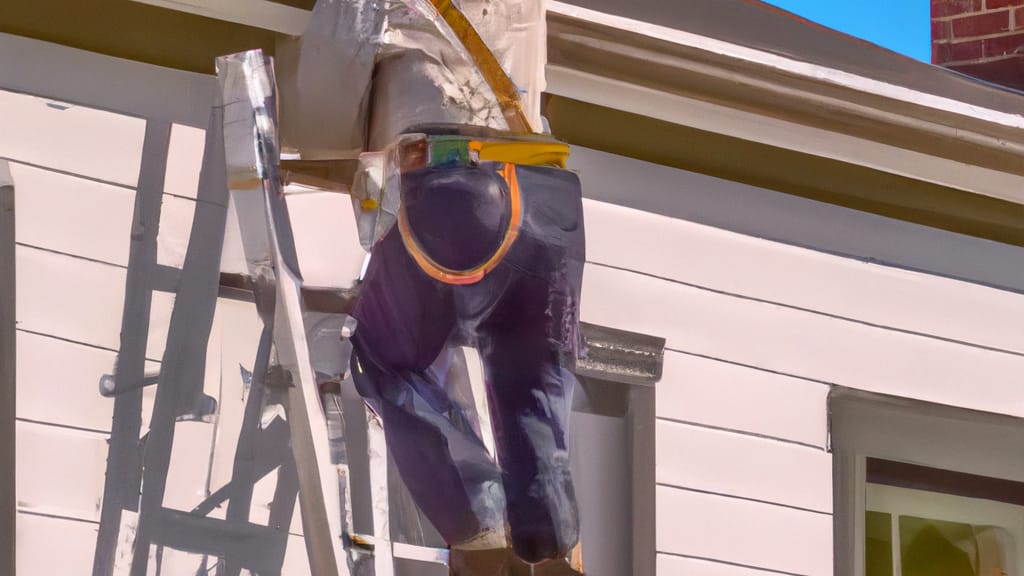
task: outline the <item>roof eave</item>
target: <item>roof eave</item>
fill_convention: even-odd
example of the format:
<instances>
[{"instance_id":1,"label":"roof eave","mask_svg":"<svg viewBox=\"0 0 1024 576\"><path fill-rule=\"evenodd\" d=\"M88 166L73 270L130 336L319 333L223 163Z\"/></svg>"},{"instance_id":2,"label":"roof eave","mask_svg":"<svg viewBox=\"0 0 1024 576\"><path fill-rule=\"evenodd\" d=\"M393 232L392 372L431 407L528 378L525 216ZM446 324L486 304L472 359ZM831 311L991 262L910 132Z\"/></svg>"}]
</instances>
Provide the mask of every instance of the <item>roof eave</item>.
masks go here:
<instances>
[{"instance_id":1,"label":"roof eave","mask_svg":"<svg viewBox=\"0 0 1024 576\"><path fill-rule=\"evenodd\" d=\"M963 103L941 95L930 94L710 38L589 10L558 2L548 3L548 92L695 128L807 153L1013 202L1024 204L1024 116Z\"/></svg>"},{"instance_id":2,"label":"roof eave","mask_svg":"<svg viewBox=\"0 0 1024 576\"><path fill-rule=\"evenodd\" d=\"M548 2L548 89L550 93L658 119L662 121L805 153L1024 205L1024 116L962 102L949 95L929 93L726 41L591 10L553 0ZM309 11L263 0L192 0L187 3L168 0L136 0L146 3L289 34L299 34L309 19Z\"/></svg>"}]
</instances>

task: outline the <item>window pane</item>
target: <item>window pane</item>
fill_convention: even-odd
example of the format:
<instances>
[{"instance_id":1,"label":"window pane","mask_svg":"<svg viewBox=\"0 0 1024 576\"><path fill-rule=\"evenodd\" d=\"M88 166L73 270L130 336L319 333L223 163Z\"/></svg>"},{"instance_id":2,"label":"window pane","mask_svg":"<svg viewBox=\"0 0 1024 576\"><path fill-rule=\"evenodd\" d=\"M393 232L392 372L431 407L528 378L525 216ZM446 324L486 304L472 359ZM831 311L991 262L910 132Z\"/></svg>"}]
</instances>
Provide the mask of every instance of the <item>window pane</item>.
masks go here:
<instances>
[{"instance_id":1,"label":"window pane","mask_svg":"<svg viewBox=\"0 0 1024 576\"><path fill-rule=\"evenodd\" d=\"M1010 555L1013 545L1012 539L1006 529L909 516L899 516L899 526L902 570L903 576L1000 576L1009 575Z\"/></svg>"},{"instance_id":2,"label":"window pane","mask_svg":"<svg viewBox=\"0 0 1024 576\"><path fill-rule=\"evenodd\" d=\"M893 576L892 540L892 516L887 513L867 511L865 521L865 562L866 576Z\"/></svg>"}]
</instances>

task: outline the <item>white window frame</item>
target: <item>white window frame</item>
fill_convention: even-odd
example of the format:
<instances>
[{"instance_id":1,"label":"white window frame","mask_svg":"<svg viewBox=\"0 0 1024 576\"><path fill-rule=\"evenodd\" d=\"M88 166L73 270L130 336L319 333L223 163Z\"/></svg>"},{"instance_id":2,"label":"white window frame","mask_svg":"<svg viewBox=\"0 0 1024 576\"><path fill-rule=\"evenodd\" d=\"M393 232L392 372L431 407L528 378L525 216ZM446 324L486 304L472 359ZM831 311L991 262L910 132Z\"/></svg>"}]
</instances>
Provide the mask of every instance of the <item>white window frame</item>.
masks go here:
<instances>
[{"instance_id":1,"label":"white window frame","mask_svg":"<svg viewBox=\"0 0 1024 576\"><path fill-rule=\"evenodd\" d=\"M836 387L829 396L830 448L833 454L834 494L834 572L835 576L865 576L864 555L864 519L866 507L866 460L870 457L995 478L1024 482L1024 457L1020 449L1024 444L1024 419L857 391Z\"/></svg>"}]
</instances>

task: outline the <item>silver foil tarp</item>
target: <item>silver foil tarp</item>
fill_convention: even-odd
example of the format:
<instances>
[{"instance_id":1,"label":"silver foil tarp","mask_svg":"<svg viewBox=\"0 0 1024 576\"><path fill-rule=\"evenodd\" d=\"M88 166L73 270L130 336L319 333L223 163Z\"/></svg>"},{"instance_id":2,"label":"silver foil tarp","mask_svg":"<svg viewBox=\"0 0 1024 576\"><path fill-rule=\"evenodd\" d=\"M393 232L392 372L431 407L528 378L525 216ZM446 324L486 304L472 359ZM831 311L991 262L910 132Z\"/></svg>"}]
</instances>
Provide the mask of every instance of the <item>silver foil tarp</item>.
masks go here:
<instances>
[{"instance_id":1,"label":"silver foil tarp","mask_svg":"<svg viewBox=\"0 0 1024 576\"><path fill-rule=\"evenodd\" d=\"M404 0L389 5L384 38L378 63L378 77L374 89L374 115L371 122L370 143L373 151L381 148L404 130L422 123L453 123L508 129L494 95L457 37L429 0ZM543 0L451 0L468 20L516 86L531 125L536 129L540 127L540 94L544 88L544 67L546 63L546 29ZM411 110L404 104L414 95L431 97L419 100ZM399 117L393 119L385 115L398 111ZM404 97L398 88L408 92ZM436 88L426 85L429 80Z\"/></svg>"},{"instance_id":2,"label":"silver foil tarp","mask_svg":"<svg viewBox=\"0 0 1024 576\"><path fill-rule=\"evenodd\" d=\"M217 68L222 90L225 128L225 147L232 202L238 212L245 254L256 289L256 298L264 324L273 327L274 358L287 383L287 418L290 428L292 449L298 472L300 508L311 572L317 576L347 575L351 573L351 561L343 540L348 530L342 501L344 474L332 461L327 419L321 405L319 389L310 355L301 300L301 278L280 178L275 77L271 60L257 50L218 58Z\"/></svg>"},{"instance_id":3,"label":"silver foil tarp","mask_svg":"<svg viewBox=\"0 0 1024 576\"><path fill-rule=\"evenodd\" d=\"M379 50L383 30L386 0L320 0L316 4L303 37L284 39L276 46L276 68L279 73L282 150L300 153L303 159L353 158L365 149L366 122L374 64Z\"/></svg>"},{"instance_id":4,"label":"silver foil tarp","mask_svg":"<svg viewBox=\"0 0 1024 576\"><path fill-rule=\"evenodd\" d=\"M441 17L430 0L318 0L304 36L281 40L277 47L283 151L305 159L360 158L351 190L361 244L367 252L396 221L398 198L383 193L395 187L385 185L388 148L407 129L424 124L461 124L503 129L509 128L494 93L447 22ZM540 127L540 93L544 87L545 39L544 0L461 0L456 3L518 86L527 115L533 127Z\"/></svg>"},{"instance_id":5,"label":"silver foil tarp","mask_svg":"<svg viewBox=\"0 0 1024 576\"><path fill-rule=\"evenodd\" d=\"M369 150L382 150L402 133L417 125L439 123L477 125L506 130L508 126L495 95L454 33L428 0L407 0L388 6L385 33L374 81L368 141Z\"/></svg>"},{"instance_id":6,"label":"silver foil tarp","mask_svg":"<svg viewBox=\"0 0 1024 576\"><path fill-rule=\"evenodd\" d=\"M355 158L361 151L380 150L408 128L423 123L469 124L504 129L508 127L491 89L450 27L439 15L430 0L318 0L304 36L279 40L277 47L277 69L279 74L282 151L307 159ZM546 59L544 0L460 0L456 2L518 88L528 118L534 128L540 127L540 95L544 88L544 66Z\"/></svg>"}]
</instances>

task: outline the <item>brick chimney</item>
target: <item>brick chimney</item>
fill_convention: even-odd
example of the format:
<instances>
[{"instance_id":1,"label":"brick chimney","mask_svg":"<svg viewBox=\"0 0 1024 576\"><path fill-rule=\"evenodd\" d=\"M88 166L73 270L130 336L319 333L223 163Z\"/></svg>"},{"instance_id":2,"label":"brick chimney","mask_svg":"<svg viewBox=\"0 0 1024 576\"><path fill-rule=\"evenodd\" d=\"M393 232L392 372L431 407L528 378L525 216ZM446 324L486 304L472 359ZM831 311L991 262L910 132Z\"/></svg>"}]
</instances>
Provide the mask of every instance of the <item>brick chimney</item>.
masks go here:
<instances>
[{"instance_id":1,"label":"brick chimney","mask_svg":"<svg viewBox=\"0 0 1024 576\"><path fill-rule=\"evenodd\" d=\"M932 48L932 62L984 80L1024 90L1024 0L931 0Z\"/></svg>"}]
</instances>

